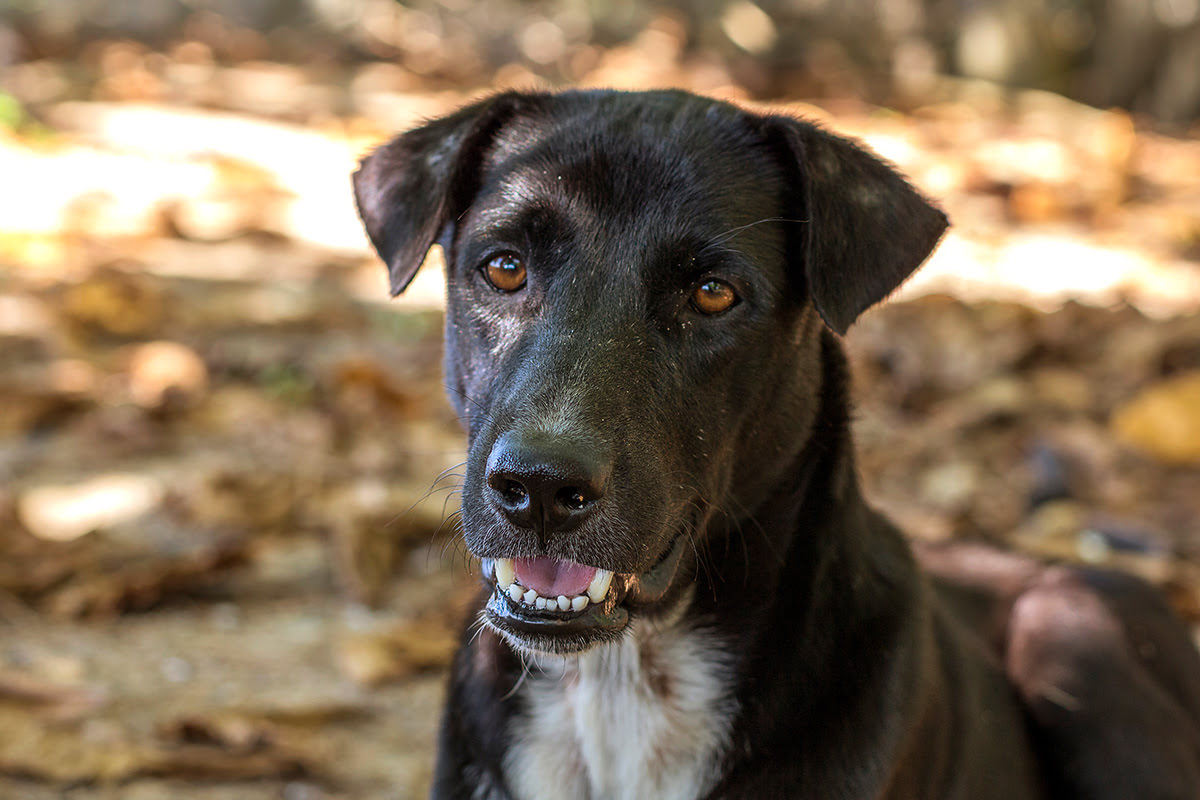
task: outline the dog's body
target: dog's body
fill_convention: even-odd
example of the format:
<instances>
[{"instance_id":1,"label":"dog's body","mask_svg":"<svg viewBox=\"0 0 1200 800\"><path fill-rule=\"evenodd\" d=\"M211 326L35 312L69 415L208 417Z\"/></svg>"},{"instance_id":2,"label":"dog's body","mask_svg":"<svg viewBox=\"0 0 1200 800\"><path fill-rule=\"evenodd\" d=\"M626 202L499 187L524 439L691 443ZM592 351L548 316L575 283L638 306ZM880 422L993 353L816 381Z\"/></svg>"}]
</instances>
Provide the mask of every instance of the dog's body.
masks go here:
<instances>
[{"instance_id":1,"label":"dog's body","mask_svg":"<svg viewBox=\"0 0 1200 800\"><path fill-rule=\"evenodd\" d=\"M1043 566L1019 557L964 547L924 554L935 579L925 578L902 535L862 501L853 464L845 361L836 334L905 279L935 247L946 220L892 170L850 142L790 118L757 115L682 92L500 95L399 137L365 160L354 185L366 228L401 292L439 236L447 256L447 378L471 437L463 507L466 543L485 564L486 608L455 660L433 795L438 798L997 798L1196 798L1200 796L1200 658L1159 596L1133 579Z\"/></svg>"}]
</instances>

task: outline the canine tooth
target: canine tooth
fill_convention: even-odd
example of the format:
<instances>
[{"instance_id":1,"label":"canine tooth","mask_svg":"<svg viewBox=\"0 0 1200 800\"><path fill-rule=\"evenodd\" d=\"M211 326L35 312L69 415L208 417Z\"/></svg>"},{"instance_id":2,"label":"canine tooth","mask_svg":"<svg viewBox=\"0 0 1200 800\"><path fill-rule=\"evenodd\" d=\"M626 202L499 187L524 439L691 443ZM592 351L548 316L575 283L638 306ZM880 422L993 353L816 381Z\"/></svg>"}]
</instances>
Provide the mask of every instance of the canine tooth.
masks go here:
<instances>
[{"instance_id":1,"label":"canine tooth","mask_svg":"<svg viewBox=\"0 0 1200 800\"><path fill-rule=\"evenodd\" d=\"M515 568L512 559L506 558L498 558L494 560L494 574L497 585L503 590L515 583Z\"/></svg>"},{"instance_id":2,"label":"canine tooth","mask_svg":"<svg viewBox=\"0 0 1200 800\"><path fill-rule=\"evenodd\" d=\"M511 600L518 602L522 599L523 591L523 587L516 583L511 583L507 589L507 593Z\"/></svg>"},{"instance_id":3,"label":"canine tooth","mask_svg":"<svg viewBox=\"0 0 1200 800\"><path fill-rule=\"evenodd\" d=\"M542 610L546 609L547 605L547 599L539 596L540 597L536 598L535 605L537 609Z\"/></svg>"},{"instance_id":4,"label":"canine tooth","mask_svg":"<svg viewBox=\"0 0 1200 800\"><path fill-rule=\"evenodd\" d=\"M528 605L533 605L538 597L537 591L530 589L523 595L523 602Z\"/></svg>"},{"instance_id":5,"label":"canine tooth","mask_svg":"<svg viewBox=\"0 0 1200 800\"><path fill-rule=\"evenodd\" d=\"M559 595L557 598L557 606L560 611L567 611L571 606L571 599L563 595Z\"/></svg>"},{"instance_id":6,"label":"canine tooth","mask_svg":"<svg viewBox=\"0 0 1200 800\"><path fill-rule=\"evenodd\" d=\"M594 603L599 603L604 599L608 592L613 577L613 573L607 570L597 569L587 589L586 593L589 599Z\"/></svg>"},{"instance_id":7,"label":"canine tooth","mask_svg":"<svg viewBox=\"0 0 1200 800\"><path fill-rule=\"evenodd\" d=\"M572 610L578 612L584 610L588 604L589 598L583 595L575 596L571 601L571 606Z\"/></svg>"}]
</instances>

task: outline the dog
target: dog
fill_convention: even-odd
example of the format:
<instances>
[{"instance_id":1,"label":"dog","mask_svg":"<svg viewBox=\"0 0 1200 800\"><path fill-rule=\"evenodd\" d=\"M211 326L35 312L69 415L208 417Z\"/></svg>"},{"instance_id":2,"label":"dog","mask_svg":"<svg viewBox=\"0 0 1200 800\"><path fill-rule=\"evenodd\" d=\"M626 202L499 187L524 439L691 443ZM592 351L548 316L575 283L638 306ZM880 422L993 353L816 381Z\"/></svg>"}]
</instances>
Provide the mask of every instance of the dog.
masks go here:
<instances>
[{"instance_id":1,"label":"dog","mask_svg":"<svg viewBox=\"0 0 1200 800\"><path fill-rule=\"evenodd\" d=\"M864 502L854 467L847 368L839 338L859 315L894 291L933 251L948 218L892 168L856 143L789 116L755 112L681 91L500 93L396 137L364 158L353 179L358 210L371 243L388 267L393 295L403 291L435 242L446 255L445 370L450 399L467 428L469 447L461 502L464 543L483 565L481 608L453 663L431 796L480 800L753 798L1200 799L1200 659L1182 623L1152 588L1129 576L1057 565L966 544L915 552L899 531Z\"/></svg>"}]
</instances>

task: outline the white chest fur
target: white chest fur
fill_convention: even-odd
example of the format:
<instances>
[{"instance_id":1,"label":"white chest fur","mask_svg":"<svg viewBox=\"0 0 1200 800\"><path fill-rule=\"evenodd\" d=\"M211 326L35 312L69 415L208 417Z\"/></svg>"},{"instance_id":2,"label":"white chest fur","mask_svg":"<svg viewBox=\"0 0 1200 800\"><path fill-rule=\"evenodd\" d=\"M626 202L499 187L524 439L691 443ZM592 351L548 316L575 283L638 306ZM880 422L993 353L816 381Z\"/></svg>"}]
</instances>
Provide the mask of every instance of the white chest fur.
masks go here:
<instances>
[{"instance_id":1,"label":"white chest fur","mask_svg":"<svg viewBox=\"0 0 1200 800\"><path fill-rule=\"evenodd\" d=\"M528 714L514 723L513 743L504 764L508 784L518 800L549 800L553 798L587 798L591 800L692 800L710 788L727 743L734 709L729 694L729 657L711 635L677 624L636 624L619 643L599 647L577 658L548 660L533 667L521 688Z\"/></svg>"}]
</instances>

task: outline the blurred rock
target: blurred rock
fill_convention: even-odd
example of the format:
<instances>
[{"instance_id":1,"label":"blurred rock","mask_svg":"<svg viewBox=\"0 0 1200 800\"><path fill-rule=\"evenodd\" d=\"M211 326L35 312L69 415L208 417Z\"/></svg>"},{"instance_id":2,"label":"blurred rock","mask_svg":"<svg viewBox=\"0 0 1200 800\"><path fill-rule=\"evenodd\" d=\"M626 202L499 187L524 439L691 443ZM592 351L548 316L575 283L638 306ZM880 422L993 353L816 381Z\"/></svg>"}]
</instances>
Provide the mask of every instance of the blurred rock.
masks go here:
<instances>
[{"instance_id":1,"label":"blurred rock","mask_svg":"<svg viewBox=\"0 0 1200 800\"><path fill-rule=\"evenodd\" d=\"M128 372L130 395L134 402L143 407L153 409L170 408L186 408L197 404L206 392L208 384L208 372L205 363L194 350L178 342L166 341L157 341L136 346L129 355Z\"/></svg>"},{"instance_id":2,"label":"blurred rock","mask_svg":"<svg viewBox=\"0 0 1200 800\"><path fill-rule=\"evenodd\" d=\"M1170 464L1200 464L1200 372L1187 372L1160 382L1143 390L1115 411L1112 418L1112 429L1122 440L1153 457Z\"/></svg>"}]
</instances>

